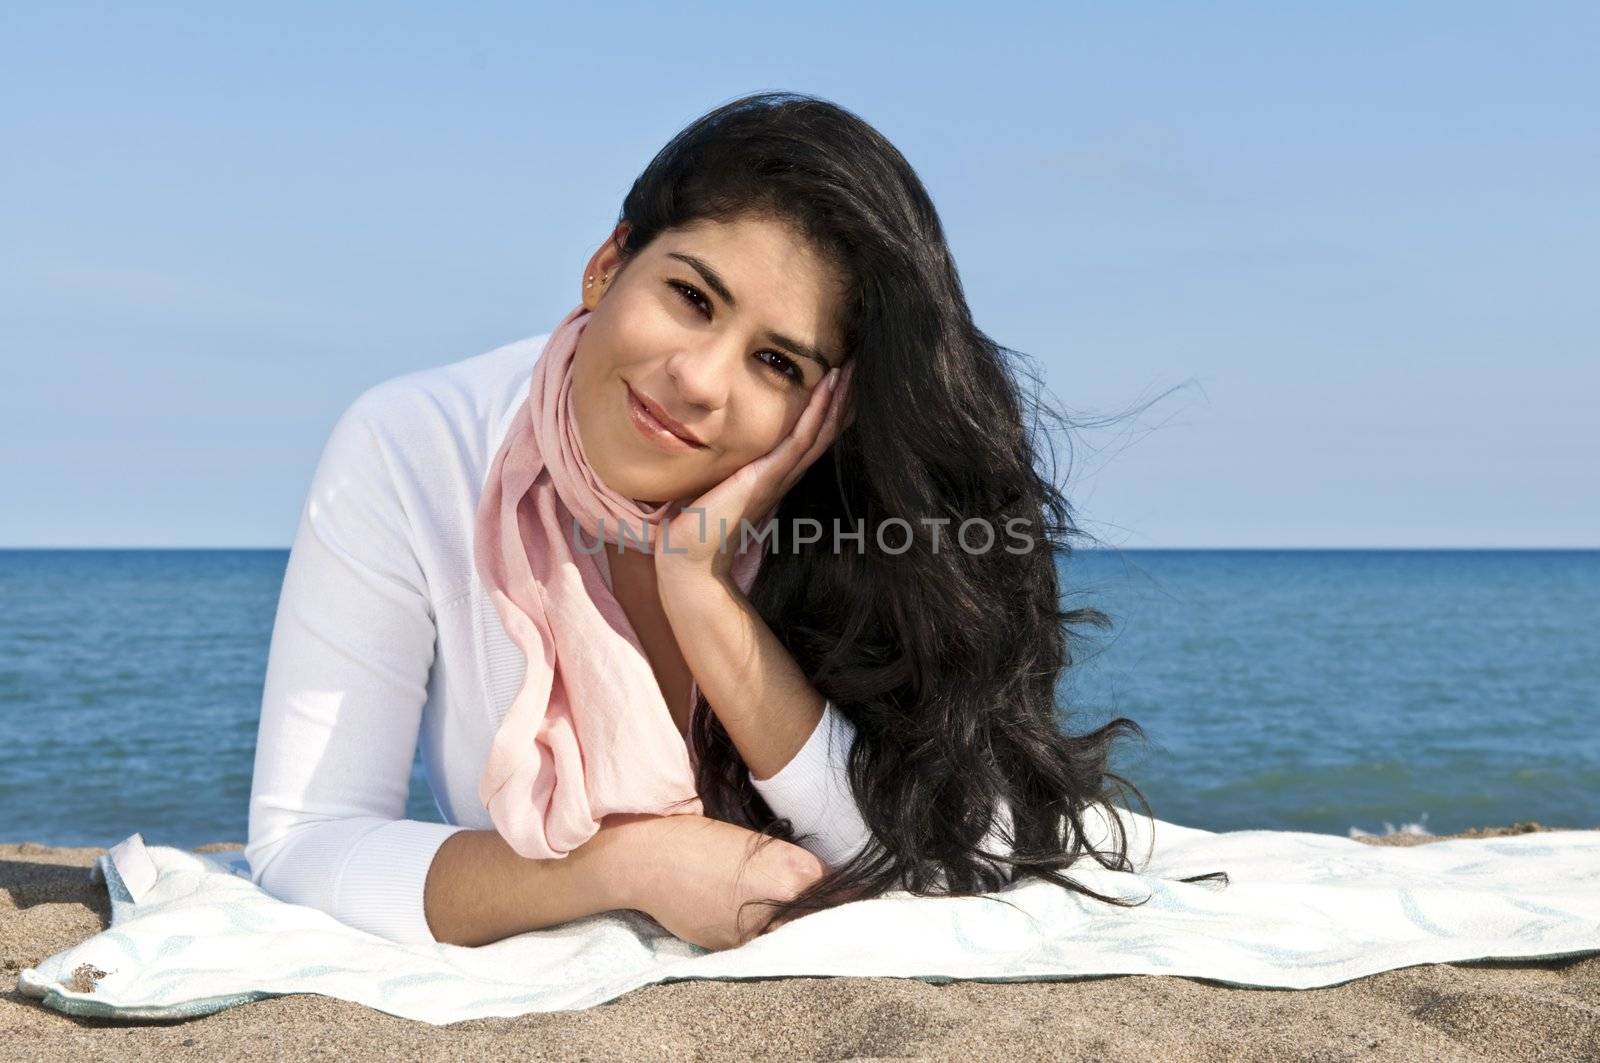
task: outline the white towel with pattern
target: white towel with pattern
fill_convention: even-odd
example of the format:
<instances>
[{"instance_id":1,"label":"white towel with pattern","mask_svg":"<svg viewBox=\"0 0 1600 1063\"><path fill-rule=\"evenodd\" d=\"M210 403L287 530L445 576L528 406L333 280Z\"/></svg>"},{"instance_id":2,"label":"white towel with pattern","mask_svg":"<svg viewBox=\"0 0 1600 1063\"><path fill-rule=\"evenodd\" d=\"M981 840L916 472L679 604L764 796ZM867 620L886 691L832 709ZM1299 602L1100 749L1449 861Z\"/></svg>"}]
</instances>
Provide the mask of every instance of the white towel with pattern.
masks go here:
<instances>
[{"instance_id":1,"label":"white towel with pattern","mask_svg":"<svg viewBox=\"0 0 1600 1063\"><path fill-rule=\"evenodd\" d=\"M107 852L90 872L106 883L113 907L108 929L21 972L18 989L60 1012L83 1016L165 1020L202 1015L270 996L309 992L348 1000L429 1024L591 1007L660 981L788 976L889 976L937 982L1055 980L1131 974L1188 976L1243 987L1313 989L1419 963L1549 958L1600 951L1600 830L1550 832L1389 848L1318 833L1254 830L1215 833L1120 810L1137 874L1079 865L1067 874L1100 893L1146 903L1118 908L1029 877L981 898L917 898L902 891L808 915L735 949L713 952L682 942L640 912L610 912L475 948L446 945L407 947L346 926L321 911L280 901L251 883L241 852L203 855L144 843L137 833ZM1103 847L1111 824L1098 813L1085 824L1091 840ZM1176 882L1214 869L1229 872L1230 884Z\"/></svg>"}]
</instances>

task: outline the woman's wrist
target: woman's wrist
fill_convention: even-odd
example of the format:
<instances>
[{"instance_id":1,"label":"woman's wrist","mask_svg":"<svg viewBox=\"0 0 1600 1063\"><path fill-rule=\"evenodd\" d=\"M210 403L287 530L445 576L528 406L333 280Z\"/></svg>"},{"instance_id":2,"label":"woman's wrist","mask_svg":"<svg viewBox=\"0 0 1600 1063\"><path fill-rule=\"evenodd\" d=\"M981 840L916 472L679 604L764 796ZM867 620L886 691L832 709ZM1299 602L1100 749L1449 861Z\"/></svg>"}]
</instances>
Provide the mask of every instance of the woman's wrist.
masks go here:
<instances>
[{"instance_id":1,"label":"woman's wrist","mask_svg":"<svg viewBox=\"0 0 1600 1063\"><path fill-rule=\"evenodd\" d=\"M657 556L655 568L657 592L664 608L669 609L682 604L694 604L710 591L742 594L731 574L731 568L720 570L710 565L689 561L674 561Z\"/></svg>"}]
</instances>

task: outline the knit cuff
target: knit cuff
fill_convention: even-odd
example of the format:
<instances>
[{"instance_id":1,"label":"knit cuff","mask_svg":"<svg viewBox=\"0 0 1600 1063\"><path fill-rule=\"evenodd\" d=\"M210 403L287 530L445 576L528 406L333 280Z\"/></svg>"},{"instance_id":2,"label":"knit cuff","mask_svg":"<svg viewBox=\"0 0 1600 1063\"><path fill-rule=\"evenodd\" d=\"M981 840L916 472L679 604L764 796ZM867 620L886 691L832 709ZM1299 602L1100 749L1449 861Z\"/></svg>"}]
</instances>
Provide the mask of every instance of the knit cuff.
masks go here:
<instances>
[{"instance_id":1,"label":"knit cuff","mask_svg":"<svg viewBox=\"0 0 1600 1063\"><path fill-rule=\"evenodd\" d=\"M752 784L776 815L789 819L797 835L812 835L801 844L831 868L845 863L871 841L871 834L860 814L848 778L848 759L856 735L855 726L828 701L817 727L796 755L775 776L762 781L750 775Z\"/></svg>"},{"instance_id":2,"label":"knit cuff","mask_svg":"<svg viewBox=\"0 0 1600 1063\"><path fill-rule=\"evenodd\" d=\"M333 893L333 915L343 923L385 939L411 945L438 944L426 920L424 907L425 881L433 859L446 839L466 827L412 820L389 821L363 835L349 851Z\"/></svg>"}]
</instances>

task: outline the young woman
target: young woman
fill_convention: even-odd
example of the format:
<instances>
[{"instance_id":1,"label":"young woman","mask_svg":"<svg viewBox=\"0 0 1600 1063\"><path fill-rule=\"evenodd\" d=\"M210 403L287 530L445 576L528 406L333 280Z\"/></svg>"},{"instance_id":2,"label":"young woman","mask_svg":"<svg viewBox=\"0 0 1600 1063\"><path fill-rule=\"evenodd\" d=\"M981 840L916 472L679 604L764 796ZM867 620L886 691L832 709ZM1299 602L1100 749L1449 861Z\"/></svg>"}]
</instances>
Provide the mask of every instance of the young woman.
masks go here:
<instances>
[{"instance_id":1,"label":"young woman","mask_svg":"<svg viewBox=\"0 0 1600 1063\"><path fill-rule=\"evenodd\" d=\"M988 892L1025 873L1098 897L1060 873L1085 855L1112 869L1129 867L1119 820L1107 852L1084 843L1083 814L1132 786L1107 769L1110 742L1138 725L1120 718L1082 737L1063 732L1055 698L1074 624L1109 622L1095 609L1062 611L1056 563L1074 529L1066 500L1039 467L1030 411L1002 351L973 324L933 204L908 163L880 134L851 113L809 96L763 93L716 108L675 136L631 187L617 225L578 278L583 301L549 334L371 388L336 424L316 472L292 548L273 633L255 761L247 853L255 881L274 894L396 941L481 944L599 912L632 907L693 944L727 948L806 912L902 887L918 894ZM443 824L403 819L418 737Z\"/></svg>"}]
</instances>

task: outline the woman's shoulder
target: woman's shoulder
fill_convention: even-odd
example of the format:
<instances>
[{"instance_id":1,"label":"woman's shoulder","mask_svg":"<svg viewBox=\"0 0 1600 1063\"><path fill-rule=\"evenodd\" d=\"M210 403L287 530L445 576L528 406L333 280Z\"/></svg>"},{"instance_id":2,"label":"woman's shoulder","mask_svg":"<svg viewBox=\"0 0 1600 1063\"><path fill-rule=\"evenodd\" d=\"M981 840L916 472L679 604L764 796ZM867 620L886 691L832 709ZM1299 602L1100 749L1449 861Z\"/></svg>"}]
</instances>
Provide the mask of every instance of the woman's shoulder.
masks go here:
<instances>
[{"instance_id":1,"label":"woman's shoulder","mask_svg":"<svg viewBox=\"0 0 1600 1063\"><path fill-rule=\"evenodd\" d=\"M417 514L434 510L439 521L450 521L463 506L474 505L492 459L526 395L534 363L546 339L545 335L520 340L456 362L397 375L367 388L350 402L331 430L321 458L322 480L337 486L370 483L401 494Z\"/></svg>"},{"instance_id":2,"label":"woman's shoulder","mask_svg":"<svg viewBox=\"0 0 1600 1063\"><path fill-rule=\"evenodd\" d=\"M349 404L330 432L314 477L306 512L324 540L341 543L351 556L414 557L438 602L470 586L470 521L495 452L526 394L533 367L546 336L520 340L453 363L397 375L368 388Z\"/></svg>"}]
</instances>

